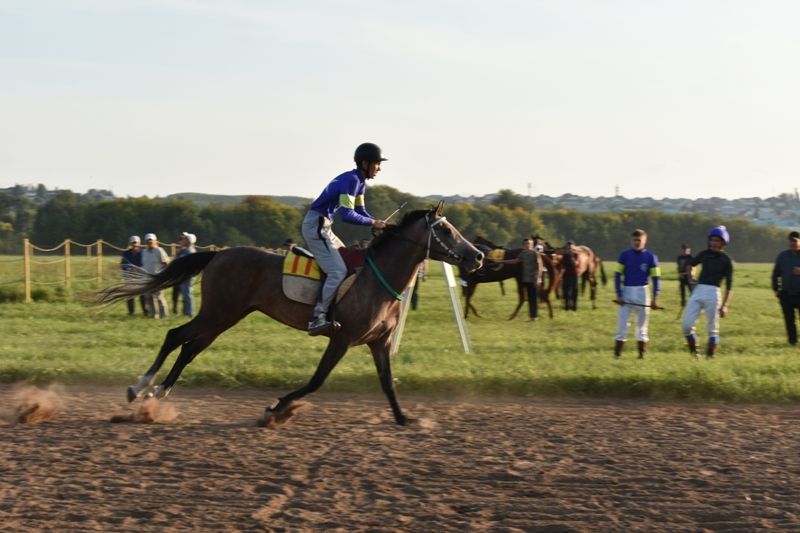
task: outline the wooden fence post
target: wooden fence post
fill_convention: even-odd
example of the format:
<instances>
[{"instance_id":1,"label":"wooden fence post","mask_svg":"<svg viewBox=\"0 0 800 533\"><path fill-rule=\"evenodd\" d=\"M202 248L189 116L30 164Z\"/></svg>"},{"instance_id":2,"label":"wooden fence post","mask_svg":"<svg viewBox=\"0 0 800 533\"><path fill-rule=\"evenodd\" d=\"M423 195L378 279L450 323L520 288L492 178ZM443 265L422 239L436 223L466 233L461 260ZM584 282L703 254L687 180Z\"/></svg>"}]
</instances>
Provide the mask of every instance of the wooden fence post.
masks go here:
<instances>
[{"instance_id":1,"label":"wooden fence post","mask_svg":"<svg viewBox=\"0 0 800 533\"><path fill-rule=\"evenodd\" d=\"M24 299L25 303L31 303L31 275L30 271L31 267L31 256L30 258L31 251L29 239L25 238L23 241L23 253L24 275Z\"/></svg>"},{"instance_id":2,"label":"wooden fence post","mask_svg":"<svg viewBox=\"0 0 800 533\"><path fill-rule=\"evenodd\" d=\"M67 238L64 242L64 248L65 270L65 288L70 290L72 281L71 266L71 240Z\"/></svg>"},{"instance_id":3,"label":"wooden fence post","mask_svg":"<svg viewBox=\"0 0 800 533\"><path fill-rule=\"evenodd\" d=\"M170 256L171 258L175 258L176 254L176 244L173 243L169 245L170 247Z\"/></svg>"},{"instance_id":4,"label":"wooden fence post","mask_svg":"<svg viewBox=\"0 0 800 533\"><path fill-rule=\"evenodd\" d=\"M103 267L102 262L103 258L102 251L102 246L103 240L99 238L96 244L97 248L96 259L96 280L99 286L102 282L103 274Z\"/></svg>"}]
</instances>

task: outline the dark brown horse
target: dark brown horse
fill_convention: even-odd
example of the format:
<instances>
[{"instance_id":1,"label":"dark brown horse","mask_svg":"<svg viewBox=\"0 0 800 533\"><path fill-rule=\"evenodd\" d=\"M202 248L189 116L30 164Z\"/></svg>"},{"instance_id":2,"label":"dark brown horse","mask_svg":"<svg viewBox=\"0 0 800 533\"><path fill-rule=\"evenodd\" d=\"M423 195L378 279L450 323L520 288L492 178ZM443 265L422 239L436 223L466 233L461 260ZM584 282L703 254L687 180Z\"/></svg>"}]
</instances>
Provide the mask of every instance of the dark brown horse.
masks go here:
<instances>
[{"instance_id":1,"label":"dark brown horse","mask_svg":"<svg viewBox=\"0 0 800 533\"><path fill-rule=\"evenodd\" d=\"M602 260L590 247L583 245L579 245L574 248L575 261L577 274L581 282L581 293L584 293L588 284L590 291L590 299L593 309L596 309L597 277L598 271L603 285L607 285L607 279ZM563 269L561 265L564 255L569 252L565 246L552 251L551 257L555 272L555 279L553 284L556 289L560 286L563 279Z\"/></svg>"},{"instance_id":2,"label":"dark brown horse","mask_svg":"<svg viewBox=\"0 0 800 533\"><path fill-rule=\"evenodd\" d=\"M504 251L502 259L496 260L486 259L483 267L470 273L461 272L461 278L464 282L463 289L465 301L465 311L464 318L468 317L470 309L477 317L481 317L471 300L479 283L498 282L514 278L517 282L517 291L518 299L517 306L509 317L509 321L515 318L526 300L526 294L521 280L522 276L521 264L518 259L523 248L507 249L479 236L474 239L473 243L485 253L494 250ZM553 319L553 310L549 297L553 283L554 270L550 257L545 254L541 254L546 273L546 280L537 292L539 300L547 306L549 317Z\"/></svg>"},{"instance_id":3,"label":"dark brown horse","mask_svg":"<svg viewBox=\"0 0 800 533\"><path fill-rule=\"evenodd\" d=\"M435 209L409 212L397 226L390 226L373 241L367 252L373 266L363 268L349 290L336 305L336 316L342 328L333 334L315 372L307 384L281 398L274 407L268 407L258 424L267 426L282 422L292 415L294 401L317 390L350 347L365 344L370 347L382 386L398 424L405 424L407 420L400 408L394 391L389 355L391 337L399 319L401 303L397 295L409 285L419 265L426 257L447 262L469 271L480 267L484 256L443 217L441 201ZM312 315L313 306L287 299L282 290L282 274L283 256L250 247L236 247L220 252L200 252L177 259L157 274L141 274L138 283L123 284L108 288L101 293L100 302L114 302L175 285L202 271L202 304L198 315L187 323L169 331L153 364L136 386L128 387L128 400L132 401L144 393L161 399L169 393L185 366L222 333L253 311L259 311L293 328L305 330ZM181 351L171 370L162 383L151 390L157 373L168 355L179 346Z\"/></svg>"}]
</instances>

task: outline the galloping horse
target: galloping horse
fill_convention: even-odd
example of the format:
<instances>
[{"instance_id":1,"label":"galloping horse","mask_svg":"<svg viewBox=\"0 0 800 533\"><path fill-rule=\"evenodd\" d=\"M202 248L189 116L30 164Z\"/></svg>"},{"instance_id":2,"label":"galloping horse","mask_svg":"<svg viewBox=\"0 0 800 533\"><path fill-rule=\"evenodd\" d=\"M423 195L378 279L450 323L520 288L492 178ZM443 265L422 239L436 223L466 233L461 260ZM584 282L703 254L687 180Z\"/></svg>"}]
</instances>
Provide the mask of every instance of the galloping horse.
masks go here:
<instances>
[{"instance_id":1,"label":"galloping horse","mask_svg":"<svg viewBox=\"0 0 800 533\"><path fill-rule=\"evenodd\" d=\"M600 273L602 284L607 286L607 279L601 258L590 247L583 245L577 245L575 249L577 274L581 280L581 293L585 293L586 286L589 285L590 289L590 298L593 309L596 309L597 275L598 269ZM552 261L555 267L555 274L554 286L559 287L563 278L563 268L561 267L562 257L570 251L565 247L554 249L552 255Z\"/></svg>"},{"instance_id":2,"label":"galloping horse","mask_svg":"<svg viewBox=\"0 0 800 533\"><path fill-rule=\"evenodd\" d=\"M416 274L418 265L427 257L447 262L469 271L480 267L484 255L464 238L442 215L443 201L434 209L409 212L398 225L387 227L372 243L367 251L367 263L350 288L336 305L337 317L342 329L328 335L330 340L315 372L308 383L280 398L274 407L268 407L258 424L266 427L282 422L292 416L294 401L317 390L351 346L367 344L371 350L383 390L388 399L397 424L404 425L408 420L399 407L394 390L389 355L391 337L399 321L402 293ZM290 300L282 291L283 256L251 247L237 247L219 252L200 252L177 259L157 274L140 273L138 282L113 286L100 292L99 303L114 302L175 285L202 271L202 304L198 315L189 322L169 331L153 364L136 386L128 387L128 400L132 401L145 393L158 399L167 396L184 368L222 333L250 313L257 310L293 328L305 330L312 316L313 306ZM181 351L171 370L162 383L152 388L157 373L168 355L180 345Z\"/></svg>"},{"instance_id":3,"label":"galloping horse","mask_svg":"<svg viewBox=\"0 0 800 533\"><path fill-rule=\"evenodd\" d=\"M518 303L508 320L514 319L526 300L525 292L521 282L522 272L521 264L518 260L522 248L507 249L497 245L483 237L477 236L472 243L484 250L504 250L503 260L492 260L487 258L483 267L470 273L461 272L461 278L464 282L465 312L464 317L468 318L470 309L477 317L481 317L471 300L479 283L500 282L504 280L514 278L517 282ZM549 297L553 284L554 269L550 257L541 253L544 266L547 272L547 283L542 285L537 292L540 300L547 305L549 317L553 319L553 310Z\"/></svg>"}]
</instances>

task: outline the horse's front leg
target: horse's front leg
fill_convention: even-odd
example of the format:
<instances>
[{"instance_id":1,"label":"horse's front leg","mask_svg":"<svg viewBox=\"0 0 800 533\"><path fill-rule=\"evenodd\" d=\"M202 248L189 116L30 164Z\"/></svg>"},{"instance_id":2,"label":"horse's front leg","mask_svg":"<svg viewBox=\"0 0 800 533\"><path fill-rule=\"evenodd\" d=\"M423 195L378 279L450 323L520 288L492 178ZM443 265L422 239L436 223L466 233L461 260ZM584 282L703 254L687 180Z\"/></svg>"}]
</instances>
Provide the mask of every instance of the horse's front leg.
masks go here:
<instances>
[{"instance_id":1,"label":"horse's front leg","mask_svg":"<svg viewBox=\"0 0 800 533\"><path fill-rule=\"evenodd\" d=\"M127 392L127 398L130 403L138 398L144 392L151 387L157 374L168 355L185 341L185 333L189 324L184 324L182 326L169 330L154 362L144 375L140 377L139 381L136 385L128 387Z\"/></svg>"},{"instance_id":2,"label":"horse's front leg","mask_svg":"<svg viewBox=\"0 0 800 533\"><path fill-rule=\"evenodd\" d=\"M315 372L308 383L280 398L275 406L267 407L264 413L257 423L261 427L270 427L281 424L290 418L297 406L292 406L293 402L319 389L331 372L347 351L349 346L344 334L340 332L332 337L319 363Z\"/></svg>"},{"instance_id":3,"label":"horse's front leg","mask_svg":"<svg viewBox=\"0 0 800 533\"><path fill-rule=\"evenodd\" d=\"M391 335L388 334L381 338L368 344L371 350L382 388L389 401L396 423L400 425L405 425L408 421L407 417L403 414L396 397L392 375L390 357Z\"/></svg>"}]
</instances>

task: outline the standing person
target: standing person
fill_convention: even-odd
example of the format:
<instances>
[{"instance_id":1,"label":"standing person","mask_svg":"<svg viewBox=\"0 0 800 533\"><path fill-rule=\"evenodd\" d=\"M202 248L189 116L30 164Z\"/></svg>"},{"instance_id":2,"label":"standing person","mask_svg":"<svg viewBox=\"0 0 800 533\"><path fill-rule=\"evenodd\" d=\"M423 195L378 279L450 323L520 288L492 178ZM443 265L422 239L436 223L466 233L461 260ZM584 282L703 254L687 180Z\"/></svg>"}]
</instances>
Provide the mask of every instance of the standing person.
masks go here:
<instances>
[{"instance_id":1,"label":"standing person","mask_svg":"<svg viewBox=\"0 0 800 533\"><path fill-rule=\"evenodd\" d=\"M565 245L566 250L562 257L561 264L563 273L562 282L562 296L564 299L564 306L567 311L577 311L578 287L577 260L575 250L575 243L570 240Z\"/></svg>"},{"instance_id":2,"label":"standing person","mask_svg":"<svg viewBox=\"0 0 800 533\"><path fill-rule=\"evenodd\" d=\"M731 259L723 249L731 239L725 226L717 226L708 232L708 247L691 260L691 266L701 265L702 269L698 278L697 284L692 292L684 312L682 327L690 353L697 357L697 341L696 330L694 325L702 310L705 314L707 323L708 343L706 351L706 358L713 358L720 340L719 333L719 319L725 317L728 312L728 305L732 293L733 271L733 264ZM720 286L724 279L726 283L724 298L720 299Z\"/></svg>"},{"instance_id":3,"label":"standing person","mask_svg":"<svg viewBox=\"0 0 800 533\"><path fill-rule=\"evenodd\" d=\"M525 238L522 242L523 246L519 256L521 264L521 283L528 300L529 316L529 320L534 321L538 319L538 288L540 287L543 273L543 265L540 253L534 249L534 242L529 238Z\"/></svg>"},{"instance_id":4,"label":"standing person","mask_svg":"<svg viewBox=\"0 0 800 533\"><path fill-rule=\"evenodd\" d=\"M681 244L682 253L678 256L676 261L679 284L679 289L682 309L686 304L686 292L690 295L693 289L693 285L694 281L693 276L693 268L691 264L692 257L691 252L691 248L685 244Z\"/></svg>"},{"instance_id":5,"label":"standing person","mask_svg":"<svg viewBox=\"0 0 800 533\"><path fill-rule=\"evenodd\" d=\"M145 236L146 249L142 251L142 268L147 272L151 274L157 273L167 265L169 260L167 254L158 244L157 236L153 233L148 233ZM149 317L167 318L167 303L162 290L158 290L145 294L145 300L146 312ZM156 315L156 302L158 306L158 315Z\"/></svg>"},{"instance_id":6,"label":"standing person","mask_svg":"<svg viewBox=\"0 0 800 533\"><path fill-rule=\"evenodd\" d=\"M121 255L121 268L123 281L131 279L131 273L142 266L141 240L138 235L131 235L128 240L128 249ZM132 298L127 300L128 315L135 315L135 300ZM146 314L145 300L143 295L139 299L142 311Z\"/></svg>"},{"instance_id":7,"label":"standing person","mask_svg":"<svg viewBox=\"0 0 800 533\"><path fill-rule=\"evenodd\" d=\"M366 211L365 202L366 181L374 178L381 169L381 163L386 160L382 155L380 147L372 143L363 143L356 148L354 155L355 169L345 172L334 178L312 204L302 223L302 233L308 247L315 257L320 268L326 275L319 298L314 308L312 320L308 323L308 334L314 336L339 327L339 323L328 318L329 309L339 286L346 276L347 269L338 249L344 246L340 239L334 234L331 227L334 214L338 211L342 220L352 224L370 226L380 230L386 226L384 221L373 217Z\"/></svg>"},{"instance_id":8,"label":"standing person","mask_svg":"<svg viewBox=\"0 0 800 533\"><path fill-rule=\"evenodd\" d=\"M184 316L193 316L193 295L192 290L194 277L191 277L178 285L178 289L183 302L182 311ZM177 258L196 253L195 242L196 244L196 235L188 232L182 232L179 238L179 243L180 247L176 255ZM177 315L177 306L173 304L173 312Z\"/></svg>"},{"instance_id":9,"label":"standing person","mask_svg":"<svg viewBox=\"0 0 800 533\"><path fill-rule=\"evenodd\" d=\"M792 231L788 237L788 249L781 252L776 259L771 278L772 288L780 303L784 319L789 344L796 345L797 341L796 310L800 310L800 232Z\"/></svg>"},{"instance_id":10,"label":"standing person","mask_svg":"<svg viewBox=\"0 0 800 533\"><path fill-rule=\"evenodd\" d=\"M647 233L642 229L635 229L631 235L632 246L620 254L614 278L617 297L615 302L619 305L614 354L616 358L620 357L624 344L627 339L628 323L631 313L635 314L637 326L636 332L639 358L644 359L649 342L648 327L650 309L658 309L657 299L660 292L660 282L661 272L657 256L646 249ZM652 279L652 301L648 292L649 279Z\"/></svg>"}]
</instances>

